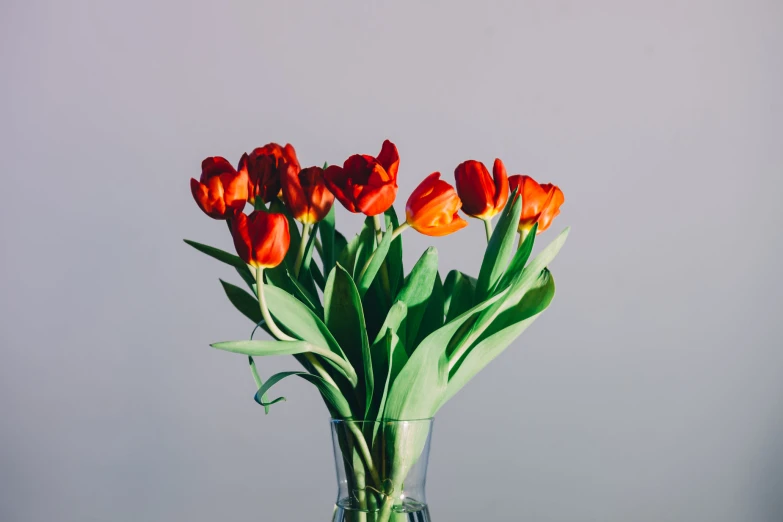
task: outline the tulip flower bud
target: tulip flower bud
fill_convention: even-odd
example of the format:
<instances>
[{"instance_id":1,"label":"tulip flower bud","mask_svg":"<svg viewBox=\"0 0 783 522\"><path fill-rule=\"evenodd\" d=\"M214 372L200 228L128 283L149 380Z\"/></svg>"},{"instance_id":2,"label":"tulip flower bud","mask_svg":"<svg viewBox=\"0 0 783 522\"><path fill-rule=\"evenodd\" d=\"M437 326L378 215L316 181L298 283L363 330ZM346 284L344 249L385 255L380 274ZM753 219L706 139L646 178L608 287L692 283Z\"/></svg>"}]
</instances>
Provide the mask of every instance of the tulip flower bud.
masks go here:
<instances>
[{"instance_id":1,"label":"tulip flower bud","mask_svg":"<svg viewBox=\"0 0 783 522\"><path fill-rule=\"evenodd\" d=\"M202 173L199 181L192 178L190 182L192 195L200 208L209 216L215 219L226 219L231 217L235 212L242 211L246 203L248 195L247 177L246 173L238 172L224 157L209 157L202 161Z\"/></svg>"},{"instance_id":2,"label":"tulip flower bud","mask_svg":"<svg viewBox=\"0 0 783 522\"><path fill-rule=\"evenodd\" d=\"M289 167L281 179L283 198L287 206L291 211L295 219L306 224L313 224L323 219L329 212L334 202L334 196L326 187L323 176L323 169L319 167L309 167L297 172L295 168Z\"/></svg>"},{"instance_id":3,"label":"tulip flower bud","mask_svg":"<svg viewBox=\"0 0 783 522\"><path fill-rule=\"evenodd\" d=\"M454 188L446 182L440 179L440 172L434 172L424 179L412 193L409 198L406 205L406 223L419 232L431 236L441 236L450 234L467 226L467 222L459 216L458 212L462 204Z\"/></svg>"},{"instance_id":4,"label":"tulip flower bud","mask_svg":"<svg viewBox=\"0 0 783 522\"><path fill-rule=\"evenodd\" d=\"M503 209L507 201L509 192L509 185L505 167L500 159L496 159L493 166L493 174L492 178L483 163L473 160L469 160L462 163L455 169L455 178L457 191L463 203L462 211L473 217L485 220L489 220Z\"/></svg>"},{"instance_id":5,"label":"tulip flower bud","mask_svg":"<svg viewBox=\"0 0 783 522\"><path fill-rule=\"evenodd\" d=\"M270 143L262 147L256 148L249 154L244 154L240 161L239 170L247 173L249 202L253 205L256 197L260 197L265 203L269 203L281 193L281 178L290 167L298 173L301 168L293 146L289 144L282 147L276 143Z\"/></svg>"},{"instance_id":6,"label":"tulip flower bud","mask_svg":"<svg viewBox=\"0 0 783 522\"><path fill-rule=\"evenodd\" d=\"M516 189L522 198L522 210L518 227L520 232L529 231L535 223L538 223L537 234L542 232L550 226L553 220L560 213L560 207L564 202L564 195L560 188L551 184L539 184L531 177L524 175L514 175L509 178L509 184L512 191Z\"/></svg>"},{"instance_id":7,"label":"tulip flower bud","mask_svg":"<svg viewBox=\"0 0 783 522\"><path fill-rule=\"evenodd\" d=\"M325 184L338 200L351 212L374 216L382 213L391 207L396 197L397 187L397 174L399 163L399 156L396 146L387 139L383 144L381 151L377 157L366 155L354 155L348 158L341 167L334 165L328 167L324 173Z\"/></svg>"},{"instance_id":8,"label":"tulip flower bud","mask_svg":"<svg viewBox=\"0 0 783 522\"><path fill-rule=\"evenodd\" d=\"M290 242L290 237L287 218L282 214L254 211L249 216L239 212L231 222L231 230L236 250L240 258L248 264L255 267L270 268L277 266L283 261L288 250Z\"/></svg>"}]
</instances>

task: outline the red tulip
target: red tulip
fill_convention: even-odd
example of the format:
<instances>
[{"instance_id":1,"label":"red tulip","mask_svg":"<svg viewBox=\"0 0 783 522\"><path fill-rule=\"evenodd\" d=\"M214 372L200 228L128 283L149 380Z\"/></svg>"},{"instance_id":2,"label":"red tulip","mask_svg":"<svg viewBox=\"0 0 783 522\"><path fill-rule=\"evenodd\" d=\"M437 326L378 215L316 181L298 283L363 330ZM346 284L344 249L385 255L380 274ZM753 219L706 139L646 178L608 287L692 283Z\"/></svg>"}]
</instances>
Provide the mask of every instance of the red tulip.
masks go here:
<instances>
[{"instance_id":1,"label":"red tulip","mask_svg":"<svg viewBox=\"0 0 783 522\"><path fill-rule=\"evenodd\" d=\"M422 234L433 236L443 236L454 232L467 226L467 222L459 216L458 211L461 207L462 203L454 188L448 183L440 179L440 172L434 172L424 179L412 193L409 198L406 205L406 223Z\"/></svg>"},{"instance_id":2,"label":"red tulip","mask_svg":"<svg viewBox=\"0 0 783 522\"><path fill-rule=\"evenodd\" d=\"M483 163L473 160L466 161L457 166L455 170L455 178L457 191L463 203L463 211L470 216L485 220L490 219L502 210L507 202L509 190L508 178L505 167L500 159L496 159L493 166L493 174L491 178L487 169Z\"/></svg>"},{"instance_id":3,"label":"red tulip","mask_svg":"<svg viewBox=\"0 0 783 522\"><path fill-rule=\"evenodd\" d=\"M283 198L287 206L291 211L295 219L306 224L313 224L321 220L329 213L334 201L334 196L326 187L323 175L323 169L319 167L311 167L298 171L290 166L281 179L282 185Z\"/></svg>"},{"instance_id":4,"label":"red tulip","mask_svg":"<svg viewBox=\"0 0 783 522\"><path fill-rule=\"evenodd\" d=\"M288 144L282 147L276 143L270 143L262 147L256 148L249 154L244 154L240 161L239 170L247 172L249 181L248 182L249 202L253 204L256 197L260 197L265 203L269 203L280 194L282 175L291 167L298 173L300 166L296 153L292 145Z\"/></svg>"},{"instance_id":5,"label":"red tulip","mask_svg":"<svg viewBox=\"0 0 783 522\"><path fill-rule=\"evenodd\" d=\"M232 216L236 211L242 211L247 201L248 194L247 173L237 172L231 164L223 157L209 157L202 161L202 173L199 181L191 178L190 183L193 196L199 207L209 216L215 219L226 219Z\"/></svg>"},{"instance_id":6,"label":"red tulip","mask_svg":"<svg viewBox=\"0 0 783 522\"><path fill-rule=\"evenodd\" d=\"M387 139L383 144L381 151L377 157L366 155L354 155L348 158L341 167L333 165L328 167L324 173L325 182L327 186L338 200L350 211L356 213L360 212L370 216L381 214L391 207L395 199L397 190L397 174L399 163L399 156L396 146Z\"/></svg>"},{"instance_id":7,"label":"red tulip","mask_svg":"<svg viewBox=\"0 0 783 522\"><path fill-rule=\"evenodd\" d=\"M231 222L232 228L231 230L236 250L240 258L250 265L255 267L270 268L279 265L284 259L290 245L290 238L287 218L282 214L254 211L249 216L239 212Z\"/></svg>"},{"instance_id":8,"label":"red tulip","mask_svg":"<svg viewBox=\"0 0 783 522\"><path fill-rule=\"evenodd\" d=\"M522 211L518 228L520 232L529 231L535 223L538 223L537 233L541 233L549 227L554 219L560 212L560 207L564 202L564 195L560 188L551 184L539 184L531 177L524 175L515 175L508 178L511 190L517 189L522 198Z\"/></svg>"}]
</instances>

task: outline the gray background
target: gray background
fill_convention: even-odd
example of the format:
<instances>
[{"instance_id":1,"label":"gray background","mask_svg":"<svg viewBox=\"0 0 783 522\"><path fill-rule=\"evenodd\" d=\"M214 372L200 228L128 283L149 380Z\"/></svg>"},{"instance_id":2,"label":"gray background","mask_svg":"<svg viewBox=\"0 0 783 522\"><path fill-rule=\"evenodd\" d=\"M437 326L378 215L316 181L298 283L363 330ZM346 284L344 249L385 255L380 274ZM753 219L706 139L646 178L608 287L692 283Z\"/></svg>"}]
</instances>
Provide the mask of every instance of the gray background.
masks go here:
<instances>
[{"instance_id":1,"label":"gray background","mask_svg":"<svg viewBox=\"0 0 783 522\"><path fill-rule=\"evenodd\" d=\"M436 521L783 521L783 352L781 348L781 188L783 5L775 1L318 2L115 2L3 0L0 10L1 285L2 359L0 369L0 521L190 521L329 520L335 489L326 414L315 391L301 382L285 382L276 390L289 398L266 418L252 400L254 388L244 358L211 350L206 343L244 337L250 326L225 300L217 279L233 272L183 245L183 236L230 249L226 227L203 216L191 199L187 182L208 154L237 160L241 153L271 140L294 143L304 164L335 163L356 152L376 153L387 136L399 145L401 158L399 211L418 180L437 169L449 179L461 160L503 158L510 169L560 184L568 200L553 229L573 225L572 237L552 267L559 289L552 307L516 344L443 409L437 419L428 490ZM443 268L477 272L484 231L476 221L458 236L432 240L408 232L405 257L410 264L431 241L440 249ZM296 367L291 357L263 360L264 375ZM341 210L338 219L351 234L360 222Z\"/></svg>"}]
</instances>

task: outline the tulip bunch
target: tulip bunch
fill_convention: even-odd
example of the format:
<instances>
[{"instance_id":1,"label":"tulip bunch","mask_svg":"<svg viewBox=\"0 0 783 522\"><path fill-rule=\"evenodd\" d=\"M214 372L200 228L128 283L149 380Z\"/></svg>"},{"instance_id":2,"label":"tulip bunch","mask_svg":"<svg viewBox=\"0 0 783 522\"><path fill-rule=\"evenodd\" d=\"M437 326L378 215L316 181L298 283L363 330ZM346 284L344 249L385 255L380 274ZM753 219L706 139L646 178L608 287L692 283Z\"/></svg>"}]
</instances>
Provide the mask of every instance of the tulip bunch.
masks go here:
<instances>
[{"instance_id":1,"label":"tulip bunch","mask_svg":"<svg viewBox=\"0 0 783 522\"><path fill-rule=\"evenodd\" d=\"M250 290L220 280L231 303L255 325L249 339L216 343L212 347L248 356L257 391L254 399L266 409L283 398L269 400L266 393L280 380L294 374L316 386L333 418L362 420L427 419L528 327L548 306L554 295L554 281L547 267L565 241L567 229L530 261L535 236L549 228L565 198L557 186L539 183L527 175L508 176L503 162L496 158L491 174L483 163L469 159L454 170L456 187L443 180L439 171L428 175L408 197L402 223L394 210L400 158L396 145L386 140L377 156L356 153L341 165L301 167L293 146L271 143L242 156L236 169L222 156L204 159L200 179L191 179L192 194L199 207L212 219L227 221L237 255L190 240L187 244L235 268ZM428 248L407 274L403 267L401 234L409 228L428 236L443 236L457 232L468 225L460 213L484 222L488 245L476 278L453 269L441 280L436 249ZM275 374L263 382L253 357L292 354L303 369ZM350 212L366 216L363 230L349 241L335 228L335 199ZM361 455L375 491L383 491L385 479L372 473L373 434L366 434L367 449ZM266 331L272 340L253 339L258 328Z\"/></svg>"}]
</instances>

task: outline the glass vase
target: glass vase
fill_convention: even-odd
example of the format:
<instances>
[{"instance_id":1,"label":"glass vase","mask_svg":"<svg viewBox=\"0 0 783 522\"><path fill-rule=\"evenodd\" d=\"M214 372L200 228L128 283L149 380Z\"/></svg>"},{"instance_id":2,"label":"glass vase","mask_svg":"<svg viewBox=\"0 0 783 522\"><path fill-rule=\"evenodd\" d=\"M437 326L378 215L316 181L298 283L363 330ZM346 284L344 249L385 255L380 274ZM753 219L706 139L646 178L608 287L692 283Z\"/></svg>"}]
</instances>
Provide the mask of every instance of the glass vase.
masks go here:
<instances>
[{"instance_id":1,"label":"glass vase","mask_svg":"<svg viewBox=\"0 0 783 522\"><path fill-rule=\"evenodd\" d=\"M338 493L332 522L431 522L425 494L426 474L433 419L404 421L366 421L332 420L331 425L338 485Z\"/></svg>"}]
</instances>

